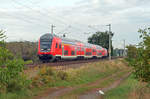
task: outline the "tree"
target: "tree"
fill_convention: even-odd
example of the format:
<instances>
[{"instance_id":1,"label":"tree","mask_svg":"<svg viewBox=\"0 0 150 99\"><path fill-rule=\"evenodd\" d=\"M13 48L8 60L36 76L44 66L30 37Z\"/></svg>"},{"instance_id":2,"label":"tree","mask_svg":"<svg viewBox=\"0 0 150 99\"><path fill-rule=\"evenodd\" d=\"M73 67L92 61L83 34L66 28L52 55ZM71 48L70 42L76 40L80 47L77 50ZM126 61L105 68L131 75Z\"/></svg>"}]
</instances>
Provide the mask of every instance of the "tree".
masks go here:
<instances>
[{"instance_id":1,"label":"tree","mask_svg":"<svg viewBox=\"0 0 150 99\"><path fill-rule=\"evenodd\" d=\"M4 33L6 33L2 30L0 30L0 66L5 65L5 62L6 64L8 60L13 58L13 55L6 49L5 42L4 41L6 37Z\"/></svg>"},{"instance_id":2,"label":"tree","mask_svg":"<svg viewBox=\"0 0 150 99\"><path fill-rule=\"evenodd\" d=\"M127 57L131 58L128 60L130 60L129 63L132 67L133 66L135 77L141 81L148 82L150 82L150 75L149 77L150 73L150 28L145 28L147 29L139 29L138 33L139 32L141 34L140 37L142 40L142 42L140 42L138 48L132 47L128 47L128 51L131 50L132 50L130 54L131 55Z\"/></svg>"},{"instance_id":3,"label":"tree","mask_svg":"<svg viewBox=\"0 0 150 99\"><path fill-rule=\"evenodd\" d=\"M126 47L128 49L127 54L128 59L132 59L137 57L137 49L134 45L130 45Z\"/></svg>"},{"instance_id":4,"label":"tree","mask_svg":"<svg viewBox=\"0 0 150 99\"><path fill-rule=\"evenodd\" d=\"M6 48L4 40L5 40L6 36L4 34L5 32L1 30L0 33L0 66L6 66L4 67L6 68L2 68L0 67L0 94L4 92L9 92L22 90L28 87L29 87L30 82L24 74L23 70L24 66L24 61L19 59L15 59L8 49Z\"/></svg>"},{"instance_id":5,"label":"tree","mask_svg":"<svg viewBox=\"0 0 150 99\"><path fill-rule=\"evenodd\" d=\"M99 45L107 49L108 51L109 47L109 32L108 31L102 32L98 32L100 31L97 32L90 37L88 39L88 43ZM111 47L112 51L112 55L113 53L113 47L112 45ZM113 37L113 35L115 34L111 33L111 37ZM112 44L112 40L111 42L111 46Z\"/></svg>"},{"instance_id":6,"label":"tree","mask_svg":"<svg viewBox=\"0 0 150 99\"><path fill-rule=\"evenodd\" d=\"M2 30L0 30L0 47L4 47L5 45L4 40L6 39L6 35L3 33L6 33Z\"/></svg>"}]
</instances>

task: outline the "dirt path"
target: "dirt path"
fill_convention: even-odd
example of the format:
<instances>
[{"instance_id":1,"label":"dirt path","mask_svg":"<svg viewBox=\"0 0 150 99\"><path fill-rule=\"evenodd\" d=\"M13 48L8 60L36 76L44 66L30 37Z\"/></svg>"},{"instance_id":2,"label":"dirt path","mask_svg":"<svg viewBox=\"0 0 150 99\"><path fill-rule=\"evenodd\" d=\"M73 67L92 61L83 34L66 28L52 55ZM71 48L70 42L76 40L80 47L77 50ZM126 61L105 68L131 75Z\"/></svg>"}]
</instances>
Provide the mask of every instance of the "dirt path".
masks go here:
<instances>
[{"instance_id":1,"label":"dirt path","mask_svg":"<svg viewBox=\"0 0 150 99\"><path fill-rule=\"evenodd\" d=\"M126 73L128 74L122 75L124 76L120 78L114 82L109 86L104 88L101 88L93 89L89 91L84 94L83 93L80 97L79 95L79 99L101 99L101 93L100 95L99 90L103 91L104 93L111 89L112 89L118 86L118 84L119 86L121 82L127 78L130 74L131 73Z\"/></svg>"},{"instance_id":2,"label":"dirt path","mask_svg":"<svg viewBox=\"0 0 150 99\"><path fill-rule=\"evenodd\" d=\"M56 99L54 98L60 95L65 94L65 92L68 92L74 89L71 87L65 87L67 88L63 87L56 87L54 88L50 88L45 91L41 93L39 93L39 95L34 97L34 98L31 99Z\"/></svg>"},{"instance_id":3,"label":"dirt path","mask_svg":"<svg viewBox=\"0 0 150 99\"><path fill-rule=\"evenodd\" d=\"M33 98L34 99L56 99L61 96L65 95L65 94L77 89L81 87L85 87L88 86L88 87L92 86L96 86L96 85L101 83L102 82L106 80L110 80L109 79L114 77L117 76L120 72L124 72L122 71L120 71L111 75L109 75L101 79L94 82L82 85L75 87L69 87L63 88L65 87L54 88L50 88L43 93L42 93L39 95ZM81 99L96 99L94 98L100 96L101 95L97 92L100 88L96 89L94 89L90 91L85 94L84 94L79 97ZM102 89L102 90L106 91L118 85L118 83L119 83L125 78L122 78L120 79L114 83L113 82L113 86L109 86L108 88Z\"/></svg>"}]
</instances>

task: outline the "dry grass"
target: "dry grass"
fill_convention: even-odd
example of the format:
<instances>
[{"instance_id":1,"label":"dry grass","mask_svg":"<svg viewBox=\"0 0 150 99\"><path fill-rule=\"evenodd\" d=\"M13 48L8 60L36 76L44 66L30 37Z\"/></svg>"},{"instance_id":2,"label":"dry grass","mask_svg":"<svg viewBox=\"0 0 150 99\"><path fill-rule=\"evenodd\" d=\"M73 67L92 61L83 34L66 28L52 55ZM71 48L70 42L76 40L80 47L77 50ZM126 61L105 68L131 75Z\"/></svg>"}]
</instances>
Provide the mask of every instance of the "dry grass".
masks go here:
<instances>
[{"instance_id":1,"label":"dry grass","mask_svg":"<svg viewBox=\"0 0 150 99\"><path fill-rule=\"evenodd\" d=\"M150 88L146 86L148 84L144 83L141 83L137 86L139 87L137 87L130 93L129 94L128 99L150 99Z\"/></svg>"},{"instance_id":2,"label":"dry grass","mask_svg":"<svg viewBox=\"0 0 150 99\"><path fill-rule=\"evenodd\" d=\"M39 67L38 66L33 68L29 68L25 70L24 69L25 76L26 74L29 79L36 76L37 75L39 71Z\"/></svg>"},{"instance_id":3,"label":"dry grass","mask_svg":"<svg viewBox=\"0 0 150 99\"><path fill-rule=\"evenodd\" d=\"M64 70L64 66L59 66L52 67L52 69L57 70L62 70L66 72L71 73L74 75L79 72L81 71L85 71L85 70L93 68L97 69L101 72L105 72L109 70L107 69L115 69L113 68L121 70L119 69L126 69L128 68L126 64L122 61L124 61L124 59L120 59L122 58L114 60L108 61L100 61L95 63L81 64L77 64L80 65L79 68L67 68L70 66L65 66L66 67ZM36 76L36 75L40 70L41 69L44 67L44 68L47 66L42 66L42 68L40 68L37 66L38 67L28 69L24 71L26 75L30 78ZM48 67L50 67L49 65Z\"/></svg>"}]
</instances>

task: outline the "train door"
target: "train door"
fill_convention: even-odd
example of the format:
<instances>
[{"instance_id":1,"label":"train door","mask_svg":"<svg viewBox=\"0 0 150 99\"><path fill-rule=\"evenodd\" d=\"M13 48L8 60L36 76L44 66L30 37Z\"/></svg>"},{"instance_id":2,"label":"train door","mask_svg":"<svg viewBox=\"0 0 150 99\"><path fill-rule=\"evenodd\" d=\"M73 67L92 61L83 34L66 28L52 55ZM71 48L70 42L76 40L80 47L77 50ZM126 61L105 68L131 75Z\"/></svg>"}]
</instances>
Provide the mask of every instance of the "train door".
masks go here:
<instances>
[{"instance_id":1,"label":"train door","mask_svg":"<svg viewBox=\"0 0 150 99\"><path fill-rule=\"evenodd\" d=\"M56 42L55 48L56 50L56 55L59 56L60 55L59 42Z\"/></svg>"},{"instance_id":2,"label":"train door","mask_svg":"<svg viewBox=\"0 0 150 99\"><path fill-rule=\"evenodd\" d=\"M77 49L75 45L75 57L77 54Z\"/></svg>"},{"instance_id":3,"label":"train door","mask_svg":"<svg viewBox=\"0 0 150 99\"><path fill-rule=\"evenodd\" d=\"M78 45L76 48L76 52L77 56L80 56L80 47Z\"/></svg>"},{"instance_id":4,"label":"train door","mask_svg":"<svg viewBox=\"0 0 150 99\"><path fill-rule=\"evenodd\" d=\"M78 46L78 51L80 57L81 55L81 48L82 47Z\"/></svg>"},{"instance_id":5,"label":"train door","mask_svg":"<svg viewBox=\"0 0 150 99\"><path fill-rule=\"evenodd\" d=\"M62 45L62 56L64 56L64 45Z\"/></svg>"},{"instance_id":6,"label":"train door","mask_svg":"<svg viewBox=\"0 0 150 99\"><path fill-rule=\"evenodd\" d=\"M61 55L62 55L62 45L60 41L58 44L58 52L59 50L58 54Z\"/></svg>"}]
</instances>

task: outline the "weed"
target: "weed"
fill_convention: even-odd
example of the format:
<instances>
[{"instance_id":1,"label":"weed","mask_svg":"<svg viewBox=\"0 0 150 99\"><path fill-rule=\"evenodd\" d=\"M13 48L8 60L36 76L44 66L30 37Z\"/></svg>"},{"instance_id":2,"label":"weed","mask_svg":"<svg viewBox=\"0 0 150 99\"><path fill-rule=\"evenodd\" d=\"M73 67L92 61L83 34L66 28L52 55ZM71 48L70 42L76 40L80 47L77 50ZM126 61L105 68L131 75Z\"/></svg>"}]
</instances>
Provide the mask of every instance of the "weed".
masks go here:
<instances>
[{"instance_id":1,"label":"weed","mask_svg":"<svg viewBox=\"0 0 150 99\"><path fill-rule=\"evenodd\" d=\"M133 75L131 75L128 79L124 80L126 81L124 82L119 86L105 93L106 95L105 94L104 99L106 98L107 99L127 99L130 92L134 90L133 89L137 87L139 84L139 82L133 78Z\"/></svg>"}]
</instances>

